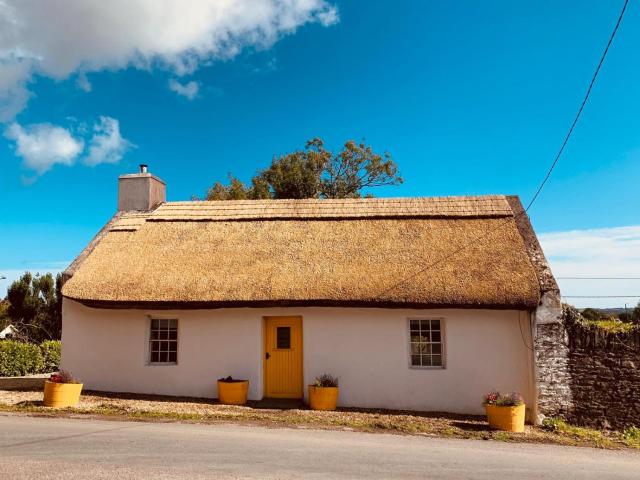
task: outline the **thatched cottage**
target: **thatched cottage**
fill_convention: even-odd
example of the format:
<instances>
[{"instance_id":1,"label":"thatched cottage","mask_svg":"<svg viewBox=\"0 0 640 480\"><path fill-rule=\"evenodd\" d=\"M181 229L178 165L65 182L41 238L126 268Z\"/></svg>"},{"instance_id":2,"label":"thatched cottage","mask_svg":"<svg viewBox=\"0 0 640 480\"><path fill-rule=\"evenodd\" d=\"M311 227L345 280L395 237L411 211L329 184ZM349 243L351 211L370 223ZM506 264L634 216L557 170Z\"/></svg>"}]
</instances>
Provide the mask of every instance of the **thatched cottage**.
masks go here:
<instances>
[{"instance_id":1,"label":"thatched cottage","mask_svg":"<svg viewBox=\"0 0 640 480\"><path fill-rule=\"evenodd\" d=\"M250 380L249 399L268 397L303 398L307 385L319 374L328 373L340 377L340 405L481 414L481 396L492 389L521 391L535 415L538 395L536 364L533 348L537 325L556 321L559 314L558 290L528 219L517 196L498 196L321 200L199 201L165 202L165 184L142 168L141 173L119 177L119 209L64 274L62 366L84 380L86 389L216 398L216 379L227 375Z\"/></svg>"}]
</instances>

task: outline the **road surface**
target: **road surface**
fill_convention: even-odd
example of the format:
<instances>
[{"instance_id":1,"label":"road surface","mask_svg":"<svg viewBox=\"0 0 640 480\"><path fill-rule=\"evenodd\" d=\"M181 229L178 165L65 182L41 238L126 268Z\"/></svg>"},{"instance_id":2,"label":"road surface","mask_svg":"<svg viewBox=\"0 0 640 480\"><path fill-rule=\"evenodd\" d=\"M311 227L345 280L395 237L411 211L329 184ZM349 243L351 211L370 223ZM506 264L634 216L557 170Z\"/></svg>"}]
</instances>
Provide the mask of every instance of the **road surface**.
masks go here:
<instances>
[{"instance_id":1,"label":"road surface","mask_svg":"<svg viewBox=\"0 0 640 480\"><path fill-rule=\"evenodd\" d=\"M191 479L210 478L225 479L352 478L385 479L393 478L476 479L516 478L521 479L640 479L640 453L526 444L510 444L493 441L454 440L400 435L297 429L272 429L250 426L123 422L56 418L37 418L7 414L0 416L0 479L37 479L117 478L150 479L181 478Z\"/></svg>"}]
</instances>

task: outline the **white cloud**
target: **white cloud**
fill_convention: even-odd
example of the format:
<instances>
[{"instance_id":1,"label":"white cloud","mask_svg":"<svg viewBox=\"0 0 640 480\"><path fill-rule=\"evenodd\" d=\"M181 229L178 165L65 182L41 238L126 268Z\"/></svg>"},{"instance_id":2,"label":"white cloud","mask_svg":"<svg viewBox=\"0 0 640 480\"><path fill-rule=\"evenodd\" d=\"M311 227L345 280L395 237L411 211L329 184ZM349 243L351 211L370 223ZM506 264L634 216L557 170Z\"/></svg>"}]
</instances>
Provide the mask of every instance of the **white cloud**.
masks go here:
<instances>
[{"instance_id":1,"label":"white cloud","mask_svg":"<svg viewBox=\"0 0 640 480\"><path fill-rule=\"evenodd\" d=\"M103 163L116 163L120 161L125 153L132 145L130 142L123 138L120 132L119 124L118 120L108 117L100 117L100 121L94 127L94 132L90 142L89 151L87 157L83 160L86 165L93 166Z\"/></svg>"},{"instance_id":2,"label":"white cloud","mask_svg":"<svg viewBox=\"0 0 640 480\"><path fill-rule=\"evenodd\" d=\"M199 89L199 83L195 81L190 81L187 83L183 84L178 81L172 78L169 82L169 89L179 95L185 97L190 100L192 100L198 95Z\"/></svg>"},{"instance_id":3,"label":"white cloud","mask_svg":"<svg viewBox=\"0 0 640 480\"><path fill-rule=\"evenodd\" d=\"M640 277L640 225L623 227L583 230L541 234L539 238L555 277ZM563 295L640 295L640 280L564 280L558 280ZM634 305L639 301L640 297L632 298L600 299L580 299L566 298L567 302L580 307L592 306L601 307L621 307L625 304Z\"/></svg>"},{"instance_id":4,"label":"white cloud","mask_svg":"<svg viewBox=\"0 0 640 480\"><path fill-rule=\"evenodd\" d=\"M26 106L30 95L28 90L26 84L31 74L30 62L21 61L9 62L0 60L0 122L5 122L9 121Z\"/></svg>"},{"instance_id":5,"label":"white cloud","mask_svg":"<svg viewBox=\"0 0 640 480\"><path fill-rule=\"evenodd\" d=\"M89 136L82 128L74 132L63 127L46 123L23 126L14 122L5 131L5 137L15 142L15 152L17 156L22 157L25 168L31 170L40 175L48 171L56 164L72 166L85 151L85 144L89 147L83 161L86 165L93 166L104 163L116 163L120 161L127 150L134 145L122 137L118 120L110 117L100 117L99 121L94 125L91 137L86 139L82 136ZM25 178L27 183L32 183L35 178Z\"/></svg>"},{"instance_id":6,"label":"white cloud","mask_svg":"<svg viewBox=\"0 0 640 480\"><path fill-rule=\"evenodd\" d=\"M28 96L25 85L34 73L57 79L65 79L75 72L92 72L107 69L162 67L180 76L189 73L212 60L236 56L245 46L268 47L284 35L292 33L302 25L316 22L326 26L338 22L338 10L326 0L51 0L44 2L33 0L1 0L0 5L0 95L5 103L5 119L23 108ZM14 102L9 92L18 92L20 98Z\"/></svg>"},{"instance_id":7,"label":"white cloud","mask_svg":"<svg viewBox=\"0 0 640 480\"><path fill-rule=\"evenodd\" d=\"M90 92L92 90L92 86L85 73L81 72L78 76L76 83L78 87L82 90L86 92Z\"/></svg>"},{"instance_id":8,"label":"white cloud","mask_svg":"<svg viewBox=\"0 0 640 480\"><path fill-rule=\"evenodd\" d=\"M43 174L55 164L72 165L85 146L82 139L74 138L67 129L47 123L31 125L27 127L23 127L16 123L12 123L4 133L7 138L16 142L16 154L22 157L25 166L39 174Z\"/></svg>"}]
</instances>

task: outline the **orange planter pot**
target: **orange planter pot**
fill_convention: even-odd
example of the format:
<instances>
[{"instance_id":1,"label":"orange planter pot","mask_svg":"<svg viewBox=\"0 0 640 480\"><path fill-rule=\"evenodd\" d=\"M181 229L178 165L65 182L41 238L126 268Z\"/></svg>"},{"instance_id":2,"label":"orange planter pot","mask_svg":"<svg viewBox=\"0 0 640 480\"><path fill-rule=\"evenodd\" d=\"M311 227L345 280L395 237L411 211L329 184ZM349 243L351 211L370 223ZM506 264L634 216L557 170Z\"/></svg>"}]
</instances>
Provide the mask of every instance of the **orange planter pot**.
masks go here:
<instances>
[{"instance_id":1,"label":"orange planter pot","mask_svg":"<svg viewBox=\"0 0 640 480\"><path fill-rule=\"evenodd\" d=\"M83 384L61 383L51 382L46 379L44 387L44 394L43 405L49 407L75 407L78 403Z\"/></svg>"},{"instance_id":2,"label":"orange planter pot","mask_svg":"<svg viewBox=\"0 0 640 480\"><path fill-rule=\"evenodd\" d=\"M515 406L507 406L485 405L486 412L489 424L492 428L505 431L520 433L525 432L525 404Z\"/></svg>"},{"instance_id":3,"label":"orange planter pot","mask_svg":"<svg viewBox=\"0 0 640 480\"><path fill-rule=\"evenodd\" d=\"M309 385L308 389L309 395L309 405L312 410L323 410L327 411L336 409L339 392L339 387L318 387L314 385Z\"/></svg>"},{"instance_id":4,"label":"orange planter pot","mask_svg":"<svg viewBox=\"0 0 640 480\"><path fill-rule=\"evenodd\" d=\"M218 388L218 399L220 403L230 405L242 405L246 404L247 400L249 381L247 380L243 380L230 382L226 382L218 380L217 384Z\"/></svg>"}]
</instances>

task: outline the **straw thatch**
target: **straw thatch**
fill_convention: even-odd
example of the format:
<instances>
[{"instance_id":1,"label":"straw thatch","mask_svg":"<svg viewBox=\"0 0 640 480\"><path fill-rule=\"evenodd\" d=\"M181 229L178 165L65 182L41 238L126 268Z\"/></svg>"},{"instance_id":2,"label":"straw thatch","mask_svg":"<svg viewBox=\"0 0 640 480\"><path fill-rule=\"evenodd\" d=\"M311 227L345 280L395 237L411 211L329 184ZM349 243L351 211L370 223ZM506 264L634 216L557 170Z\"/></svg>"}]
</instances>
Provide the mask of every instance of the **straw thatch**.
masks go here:
<instances>
[{"instance_id":1,"label":"straw thatch","mask_svg":"<svg viewBox=\"0 0 640 480\"><path fill-rule=\"evenodd\" d=\"M89 304L108 307L155 306L161 308L192 308L273 305L347 305L401 307L445 306L507 308L534 308L540 299L540 282L510 205L504 196L447 198L206 202L170 202L149 213L123 213L111 222L108 230L81 262L76 262L62 291L65 296Z\"/></svg>"}]
</instances>

